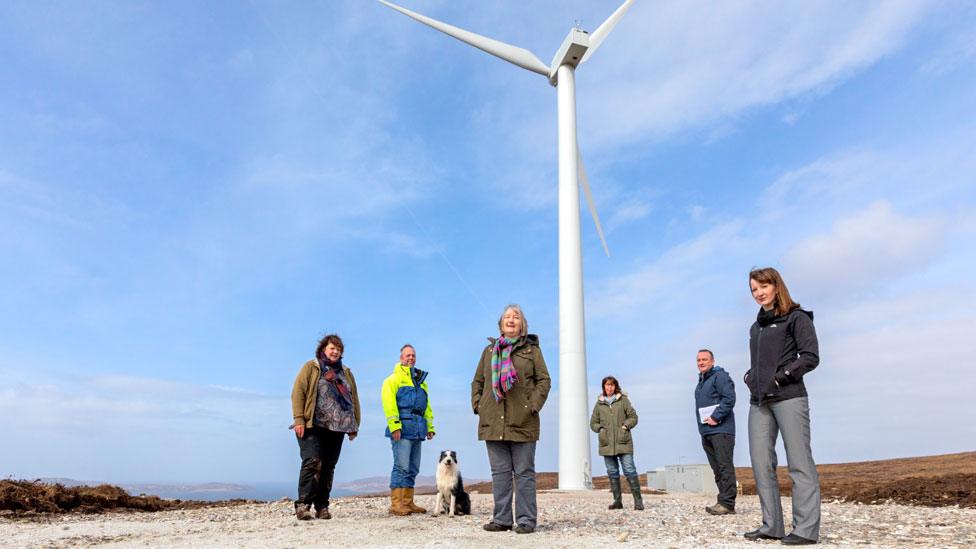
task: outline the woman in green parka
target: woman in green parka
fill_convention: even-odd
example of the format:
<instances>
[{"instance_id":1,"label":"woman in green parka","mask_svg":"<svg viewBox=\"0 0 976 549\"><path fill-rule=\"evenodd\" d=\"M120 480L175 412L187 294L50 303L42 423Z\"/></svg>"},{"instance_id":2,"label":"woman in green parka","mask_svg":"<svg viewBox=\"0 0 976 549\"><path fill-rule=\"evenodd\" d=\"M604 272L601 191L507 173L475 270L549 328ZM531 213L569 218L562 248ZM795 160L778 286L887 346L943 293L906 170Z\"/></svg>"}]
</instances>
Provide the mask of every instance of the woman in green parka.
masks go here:
<instances>
[{"instance_id":1,"label":"woman in green parka","mask_svg":"<svg viewBox=\"0 0 976 549\"><path fill-rule=\"evenodd\" d=\"M622 509L620 475L622 468L634 499L634 509L644 510L640 484L633 456L633 439L630 431L638 424L638 416L625 393L621 391L619 383L615 377L607 376L601 382L602 391L594 407L590 422L590 429L598 434L599 444L599 454L604 457L612 494L614 498L608 509Z\"/></svg>"}]
</instances>

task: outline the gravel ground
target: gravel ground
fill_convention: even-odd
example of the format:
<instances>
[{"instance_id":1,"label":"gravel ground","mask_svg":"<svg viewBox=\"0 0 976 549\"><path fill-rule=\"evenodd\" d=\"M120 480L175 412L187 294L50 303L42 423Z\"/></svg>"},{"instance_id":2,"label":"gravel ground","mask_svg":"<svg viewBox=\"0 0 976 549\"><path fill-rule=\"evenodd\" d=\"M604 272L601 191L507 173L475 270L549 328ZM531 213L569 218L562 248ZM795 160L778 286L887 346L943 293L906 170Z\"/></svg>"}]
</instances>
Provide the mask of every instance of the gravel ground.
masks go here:
<instances>
[{"instance_id":1,"label":"gravel ground","mask_svg":"<svg viewBox=\"0 0 976 549\"><path fill-rule=\"evenodd\" d=\"M100 515L62 515L39 519L0 519L0 538L4 547L63 547L94 546L137 547L393 547L596 547L607 545L638 547L720 547L769 545L780 546L777 542L746 542L740 534L761 524L757 496L740 496L735 516L711 517L701 510L713 500L706 496L687 494L645 495L646 511L608 511L609 495L603 491L579 492L548 491L539 493L540 525L535 535L484 532L480 526L490 518L490 495L472 494L474 515L454 518L419 515L395 518L387 513L388 499L359 497L339 498L332 503L333 520L298 521L294 518L292 504L286 501L219 508L143 513L112 513ZM907 507L903 506L824 503L821 543L834 545L976 547L976 509ZM417 497L419 505L432 507L432 496ZM789 499L783 501L789 524Z\"/></svg>"}]
</instances>

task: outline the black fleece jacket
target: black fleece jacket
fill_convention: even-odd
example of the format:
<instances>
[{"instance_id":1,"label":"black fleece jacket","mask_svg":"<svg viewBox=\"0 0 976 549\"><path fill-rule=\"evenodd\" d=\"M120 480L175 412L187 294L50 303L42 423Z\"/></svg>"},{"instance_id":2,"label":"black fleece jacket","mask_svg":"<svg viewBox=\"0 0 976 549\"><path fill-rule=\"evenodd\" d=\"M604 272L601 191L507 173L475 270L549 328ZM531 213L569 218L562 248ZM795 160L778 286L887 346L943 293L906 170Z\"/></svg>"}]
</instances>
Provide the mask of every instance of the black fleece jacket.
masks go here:
<instances>
[{"instance_id":1,"label":"black fleece jacket","mask_svg":"<svg viewBox=\"0 0 976 549\"><path fill-rule=\"evenodd\" d=\"M761 308L757 320L750 329L751 368L746 374L744 380L751 392L750 403L755 405L808 396L802 377L819 365L819 350L812 312L797 308L784 315L765 314Z\"/></svg>"}]
</instances>

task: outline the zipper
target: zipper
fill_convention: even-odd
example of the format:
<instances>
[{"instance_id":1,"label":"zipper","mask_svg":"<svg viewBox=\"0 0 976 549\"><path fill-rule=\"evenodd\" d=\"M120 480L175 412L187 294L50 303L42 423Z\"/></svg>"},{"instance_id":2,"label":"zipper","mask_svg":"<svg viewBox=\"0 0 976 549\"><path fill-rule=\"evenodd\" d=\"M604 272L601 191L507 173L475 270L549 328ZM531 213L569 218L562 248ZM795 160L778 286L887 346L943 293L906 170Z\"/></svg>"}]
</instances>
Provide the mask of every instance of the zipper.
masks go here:
<instances>
[{"instance_id":1,"label":"zipper","mask_svg":"<svg viewBox=\"0 0 976 549\"><path fill-rule=\"evenodd\" d=\"M759 395L758 403L761 405L764 400L765 393L763 391L760 384L759 369L759 361L762 335L765 328L760 325L756 345L756 355L757 359L755 364L753 366L755 382Z\"/></svg>"}]
</instances>

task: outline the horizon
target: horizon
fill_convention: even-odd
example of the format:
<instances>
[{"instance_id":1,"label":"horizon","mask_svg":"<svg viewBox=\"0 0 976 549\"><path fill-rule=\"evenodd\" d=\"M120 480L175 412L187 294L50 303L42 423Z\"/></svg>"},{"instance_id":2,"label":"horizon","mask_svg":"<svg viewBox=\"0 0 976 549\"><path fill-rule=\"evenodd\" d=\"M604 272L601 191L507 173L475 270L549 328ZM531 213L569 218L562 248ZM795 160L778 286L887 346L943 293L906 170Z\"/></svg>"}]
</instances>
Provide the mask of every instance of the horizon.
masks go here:
<instances>
[{"instance_id":1,"label":"horizon","mask_svg":"<svg viewBox=\"0 0 976 549\"><path fill-rule=\"evenodd\" d=\"M520 302L553 377L536 456L537 471L557 471L559 378L556 222L556 92L544 79L448 38L375 2L180 4L108 2L85 4L0 4L0 77L0 256L0 334L1 476L155 480L160 483L297 481L300 462L291 424L290 391L296 374L324 333L339 332L359 388L363 419L360 437L343 445L335 483L388 474L392 463L378 391L407 341L416 346L418 367L428 371L437 436L424 445L421 474L432 474L439 449L456 449L464 476L491 478L468 400L473 367L505 304ZM745 281L752 266L776 266L799 302L814 312L822 364L804 378L810 395L813 457L825 464L971 451L976 427L960 417L976 374L959 361L976 353L976 125L976 5L924 2L713 5L642 1L632 8L577 75L579 143L612 257L606 258L586 208L581 212L589 411L603 375L616 375L641 417L634 434L638 470L705 461L694 419L695 352L709 347L737 385L735 465L748 465L747 332L757 313ZM550 58L575 20L591 31L621 4L616 0L463 5L433 0L402 0L403 7ZM591 433L592 476L606 474Z\"/></svg>"}]
</instances>

